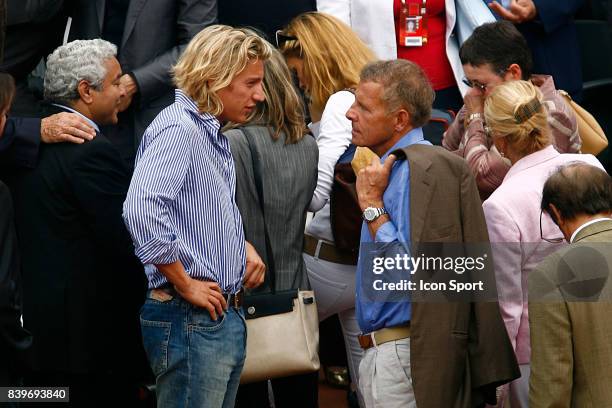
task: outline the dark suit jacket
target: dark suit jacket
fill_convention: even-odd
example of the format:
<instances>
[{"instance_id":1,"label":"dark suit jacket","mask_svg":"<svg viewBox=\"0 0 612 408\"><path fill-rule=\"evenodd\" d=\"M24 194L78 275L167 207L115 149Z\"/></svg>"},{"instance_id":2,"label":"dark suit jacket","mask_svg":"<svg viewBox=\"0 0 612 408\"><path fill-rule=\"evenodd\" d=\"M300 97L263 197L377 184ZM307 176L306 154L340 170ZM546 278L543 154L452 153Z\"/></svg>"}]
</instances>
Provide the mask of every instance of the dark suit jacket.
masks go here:
<instances>
[{"instance_id":1,"label":"dark suit jacket","mask_svg":"<svg viewBox=\"0 0 612 408\"><path fill-rule=\"evenodd\" d=\"M496 302L417 302L413 303L411 323L411 371L417 406L421 408L459 407L464 408L481 406L485 403L495 403L495 387L508 382L520 376L515 356ZM471 172L464 160L440 147L415 144L396 152L399 158L407 157L410 168L410 204L411 240L413 244L430 242L453 243L488 243L488 234L477 187ZM494 279L488 286L495 288Z\"/></svg>"},{"instance_id":2,"label":"dark suit jacket","mask_svg":"<svg viewBox=\"0 0 612 408\"><path fill-rule=\"evenodd\" d=\"M143 358L138 319L139 309L143 302L146 289L146 279L142 266L135 256L132 242L122 220L122 207L129 185L130 177L113 145L99 133L95 139L80 145L69 143L41 145L38 165L35 169L11 170L9 178L16 209L16 224L23 264L24 326L34 334L33 350L36 369L75 372L129 371L137 366L139 355Z\"/></svg>"},{"instance_id":3,"label":"dark suit jacket","mask_svg":"<svg viewBox=\"0 0 612 408\"><path fill-rule=\"evenodd\" d=\"M612 309L612 221L600 221L579 231L571 245L547 257L529 274L529 320L532 352L530 386L530 407L537 407L561 406L581 408L610 407L612 403L612 324Z\"/></svg>"},{"instance_id":4,"label":"dark suit jacket","mask_svg":"<svg viewBox=\"0 0 612 408\"><path fill-rule=\"evenodd\" d=\"M117 44L119 49L118 59L124 72L132 73L138 84L139 92L132 106L134 142L132 147L137 148L146 128L162 109L174 102L173 84L170 73L172 67L193 36L209 25L214 24L217 20L217 0L131 0L128 9L121 44ZM73 19L68 40L100 38L103 29L105 0L73 0L74 5L71 13Z\"/></svg>"},{"instance_id":5,"label":"dark suit jacket","mask_svg":"<svg viewBox=\"0 0 612 408\"><path fill-rule=\"evenodd\" d=\"M0 362L0 385L19 385L11 383L24 362L25 355L31 344L32 339L30 334L22 328L20 321L22 301L21 291L20 266L18 256L18 249L13 220L13 209L11 197L8 188L0 181Z\"/></svg>"},{"instance_id":6,"label":"dark suit jacket","mask_svg":"<svg viewBox=\"0 0 612 408\"><path fill-rule=\"evenodd\" d=\"M34 92L29 89L27 78L28 74L36 67L40 60L48 55L61 43L66 21L66 16L63 9L64 0L8 0L6 21L7 25L4 53L4 60L0 61L0 71L10 73L16 79L16 93L11 110L12 114L18 116L37 117L41 113L37 110L39 101L42 97L42 92Z\"/></svg>"},{"instance_id":7,"label":"dark suit jacket","mask_svg":"<svg viewBox=\"0 0 612 408\"><path fill-rule=\"evenodd\" d=\"M8 165L31 168L35 167L40 143L40 133L41 119L35 118L8 118L3 134L0 138L0 165Z\"/></svg>"},{"instance_id":8,"label":"dark suit jacket","mask_svg":"<svg viewBox=\"0 0 612 408\"><path fill-rule=\"evenodd\" d=\"M291 19L304 12L311 11L316 11L316 0L261 0L256 3L246 0L221 0L219 3L219 19L220 23L235 26L249 26L257 28L265 33L269 41L275 43L275 31L281 29L289 23Z\"/></svg>"},{"instance_id":9,"label":"dark suit jacket","mask_svg":"<svg viewBox=\"0 0 612 408\"><path fill-rule=\"evenodd\" d=\"M535 20L524 24L517 25L517 27L525 37L532 51L534 62L533 73L542 74L549 74L553 76L557 88L565 90L575 99L579 100L582 88L582 80L581 57L576 30L573 20L576 12L583 4L585 0L534 0L538 15Z\"/></svg>"}]
</instances>

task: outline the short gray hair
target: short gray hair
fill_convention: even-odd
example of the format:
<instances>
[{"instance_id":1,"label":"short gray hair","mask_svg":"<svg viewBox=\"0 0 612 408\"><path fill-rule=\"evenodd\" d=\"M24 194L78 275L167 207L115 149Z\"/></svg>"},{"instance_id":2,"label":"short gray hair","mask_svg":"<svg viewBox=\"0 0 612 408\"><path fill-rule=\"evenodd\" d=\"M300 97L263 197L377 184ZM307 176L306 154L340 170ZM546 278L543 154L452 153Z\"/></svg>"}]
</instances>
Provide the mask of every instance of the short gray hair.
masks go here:
<instances>
[{"instance_id":1,"label":"short gray hair","mask_svg":"<svg viewBox=\"0 0 612 408\"><path fill-rule=\"evenodd\" d=\"M416 128L425 125L430 118L435 94L428 79L422 69L416 63L401 59L400 60L378 61L367 64L362 70L360 76L361 82L374 82L383 85L383 101L388 113L401 108L407 110L410 116L411 125Z\"/></svg>"},{"instance_id":2,"label":"short gray hair","mask_svg":"<svg viewBox=\"0 0 612 408\"><path fill-rule=\"evenodd\" d=\"M59 47L48 57L44 83L44 96L46 100L57 102L68 102L79 99L78 84L81 80L86 80L95 90L101 90L104 78L107 73L104 65L105 61L116 56L118 48L110 42L100 39L91 40L76 40Z\"/></svg>"}]
</instances>

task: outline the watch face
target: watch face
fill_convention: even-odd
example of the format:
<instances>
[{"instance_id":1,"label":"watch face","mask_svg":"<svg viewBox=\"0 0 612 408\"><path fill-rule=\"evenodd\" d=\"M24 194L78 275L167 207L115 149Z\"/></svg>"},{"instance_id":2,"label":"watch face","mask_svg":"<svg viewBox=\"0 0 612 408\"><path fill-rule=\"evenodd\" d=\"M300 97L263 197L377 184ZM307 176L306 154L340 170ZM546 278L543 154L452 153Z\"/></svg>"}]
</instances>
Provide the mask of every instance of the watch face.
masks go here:
<instances>
[{"instance_id":1,"label":"watch face","mask_svg":"<svg viewBox=\"0 0 612 408\"><path fill-rule=\"evenodd\" d=\"M377 212L375 208L369 207L364 210L364 219L367 221L371 221L375 219L377 214Z\"/></svg>"}]
</instances>

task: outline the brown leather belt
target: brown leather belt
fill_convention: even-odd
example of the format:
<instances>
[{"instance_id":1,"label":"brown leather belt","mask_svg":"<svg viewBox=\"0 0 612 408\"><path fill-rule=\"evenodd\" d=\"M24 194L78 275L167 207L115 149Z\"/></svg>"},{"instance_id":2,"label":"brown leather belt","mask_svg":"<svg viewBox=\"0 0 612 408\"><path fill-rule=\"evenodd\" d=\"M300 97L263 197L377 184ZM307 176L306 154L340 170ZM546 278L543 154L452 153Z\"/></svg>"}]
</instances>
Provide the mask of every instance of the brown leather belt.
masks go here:
<instances>
[{"instance_id":1,"label":"brown leather belt","mask_svg":"<svg viewBox=\"0 0 612 408\"><path fill-rule=\"evenodd\" d=\"M175 297L180 297L177 291L171 286L164 286L156 289L152 289L149 295L150 298L163 302L171 300ZM244 297L244 293L241 289L239 292L232 294L228 294L224 293L223 295L225 298L228 306L232 306L235 308L241 308L243 304Z\"/></svg>"},{"instance_id":2,"label":"brown leather belt","mask_svg":"<svg viewBox=\"0 0 612 408\"><path fill-rule=\"evenodd\" d=\"M304 252L309 255L322 260L335 263L347 265L357 265L358 253L342 252L338 251L334 245L305 234L304 237Z\"/></svg>"},{"instance_id":3,"label":"brown leather belt","mask_svg":"<svg viewBox=\"0 0 612 408\"><path fill-rule=\"evenodd\" d=\"M361 347L365 350L385 343L410 337L410 324L403 326L399 326L388 328L384 328L365 335L359 335L358 338Z\"/></svg>"}]
</instances>

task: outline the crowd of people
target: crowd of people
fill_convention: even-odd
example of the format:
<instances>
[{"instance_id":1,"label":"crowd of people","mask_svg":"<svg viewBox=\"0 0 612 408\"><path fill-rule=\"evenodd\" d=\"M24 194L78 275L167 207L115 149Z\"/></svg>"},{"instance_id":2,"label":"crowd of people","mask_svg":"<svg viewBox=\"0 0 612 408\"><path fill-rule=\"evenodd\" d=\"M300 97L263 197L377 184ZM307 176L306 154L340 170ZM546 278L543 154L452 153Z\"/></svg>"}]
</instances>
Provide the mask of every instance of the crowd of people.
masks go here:
<instances>
[{"instance_id":1,"label":"crowd of people","mask_svg":"<svg viewBox=\"0 0 612 408\"><path fill-rule=\"evenodd\" d=\"M583 153L577 115L560 93L561 87L579 100L581 94L579 60L566 54L577 50L572 16L582 3L577 0L564 7L550 1L511 0L509 5L477 0L297 1L274 14L282 20L259 25L252 14L211 0L165 1L78 1L1 2L3 57L0 67L0 387L69 387L72 406L142 406L149 395L159 407L318 407L318 371L241 385L248 333L243 303L252 295L312 288L320 322L337 314L341 327L349 372L357 407L612 407L612 327L606 319L612 310L612 179L595 156ZM480 274L390 266L386 261L430 253L464 259L483 245L491 261ZM433 110L448 112L454 120L438 138L430 138ZM456 279L483 293L449 294L444 288ZM376 289L381 282L406 284L403 290ZM378 272L374 260L383 258L386 272Z\"/></svg>"}]
</instances>

